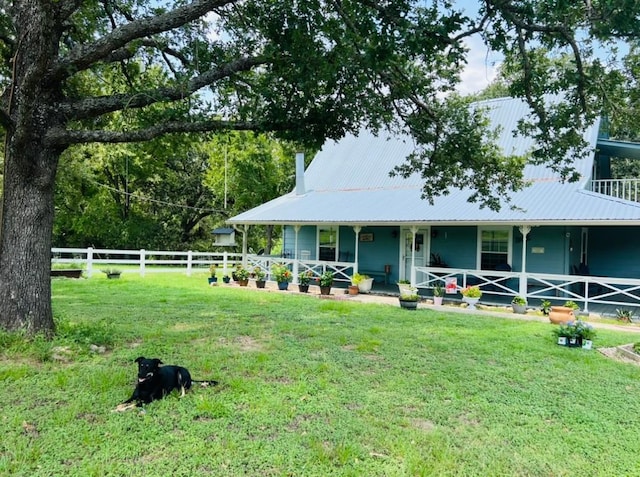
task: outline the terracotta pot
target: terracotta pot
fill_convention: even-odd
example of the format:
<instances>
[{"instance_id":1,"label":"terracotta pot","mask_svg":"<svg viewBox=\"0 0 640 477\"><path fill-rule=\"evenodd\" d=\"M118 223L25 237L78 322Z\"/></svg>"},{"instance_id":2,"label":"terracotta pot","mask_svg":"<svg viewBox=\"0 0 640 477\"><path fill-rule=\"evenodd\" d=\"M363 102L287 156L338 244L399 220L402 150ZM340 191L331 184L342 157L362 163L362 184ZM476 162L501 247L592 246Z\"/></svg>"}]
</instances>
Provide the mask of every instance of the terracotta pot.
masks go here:
<instances>
[{"instance_id":1,"label":"terracotta pot","mask_svg":"<svg viewBox=\"0 0 640 477\"><path fill-rule=\"evenodd\" d=\"M356 295L359 293L359 289L358 285L351 285L348 287L349 295Z\"/></svg>"},{"instance_id":2,"label":"terracotta pot","mask_svg":"<svg viewBox=\"0 0 640 477\"><path fill-rule=\"evenodd\" d=\"M549 319L551 323L556 324L562 324L576 320L572 308L561 306L552 306L549 315Z\"/></svg>"},{"instance_id":3,"label":"terracotta pot","mask_svg":"<svg viewBox=\"0 0 640 477\"><path fill-rule=\"evenodd\" d=\"M248 286L249 279L239 279L238 282L239 286L245 287Z\"/></svg>"}]
</instances>

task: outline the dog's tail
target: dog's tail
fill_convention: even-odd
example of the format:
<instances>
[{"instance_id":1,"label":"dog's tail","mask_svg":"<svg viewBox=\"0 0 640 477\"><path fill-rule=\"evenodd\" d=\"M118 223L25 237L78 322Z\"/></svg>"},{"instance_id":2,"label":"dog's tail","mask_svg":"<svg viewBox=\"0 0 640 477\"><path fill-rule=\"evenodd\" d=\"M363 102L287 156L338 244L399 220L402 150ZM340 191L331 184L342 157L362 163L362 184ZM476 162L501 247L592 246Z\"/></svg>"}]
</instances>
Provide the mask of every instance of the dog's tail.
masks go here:
<instances>
[{"instance_id":1,"label":"dog's tail","mask_svg":"<svg viewBox=\"0 0 640 477\"><path fill-rule=\"evenodd\" d=\"M215 386L219 384L219 382L214 380L193 380L192 378L192 382L194 383L198 383L201 387L204 387Z\"/></svg>"}]
</instances>

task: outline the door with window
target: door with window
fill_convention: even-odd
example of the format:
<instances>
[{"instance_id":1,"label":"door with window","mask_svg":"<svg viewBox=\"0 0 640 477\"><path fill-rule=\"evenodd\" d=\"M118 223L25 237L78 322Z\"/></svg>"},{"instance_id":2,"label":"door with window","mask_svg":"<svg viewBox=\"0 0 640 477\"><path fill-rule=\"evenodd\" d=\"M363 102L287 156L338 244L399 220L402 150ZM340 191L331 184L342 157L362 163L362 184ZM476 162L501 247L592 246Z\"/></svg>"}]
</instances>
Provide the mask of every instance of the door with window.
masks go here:
<instances>
[{"instance_id":1,"label":"door with window","mask_svg":"<svg viewBox=\"0 0 640 477\"><path fill-rule=\"evenodd\" d=\"M318 228L318 254L319 260L326 261L337 261L338 239L338 228L334 226L324 226Z\"/></svg>"},{"instance_id":2,"label":"door with window","mask_svg":"<svg viewBox=\"0 0 640 477\"><path fill-rule=\"evenodd\" d=\"M401 250L401 262L400 279L411 280L412 256L414 261L415 266L427 266L428 263L429 239L428 229L419 229L416 233L414 238L410 229L403 229L402 235L403 243Z\"/></svg>"},{"instance_id":3,"label":"door with window","mask_svg":"<svg viewBox=\"0 0 640 477\"><path fill-rule=\"evenodd\" d=\"M510 228L502 228L498 229L480 229L479 234L480 249L479 254L480 270L494 270L499 269L505 264L511 265L511 256L512 252L511 243L511 236L512 232Z\"/></svg>"}]
</instances>

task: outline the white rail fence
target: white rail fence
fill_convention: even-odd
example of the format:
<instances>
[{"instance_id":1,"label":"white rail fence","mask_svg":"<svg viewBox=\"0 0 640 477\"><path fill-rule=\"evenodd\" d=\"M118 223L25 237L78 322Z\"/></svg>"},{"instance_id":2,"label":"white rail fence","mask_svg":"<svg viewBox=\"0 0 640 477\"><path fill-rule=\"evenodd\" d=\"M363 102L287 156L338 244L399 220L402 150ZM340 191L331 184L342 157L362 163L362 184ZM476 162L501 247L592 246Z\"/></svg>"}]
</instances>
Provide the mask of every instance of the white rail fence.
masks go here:
<instances>
[{"instance_id":1,"label":"white rail fence","mask_svg":"<svg viewBox=\"0 0 640 477\"><path fill-rule=\"evenodd\" d=\"M275 263L287 265L292 271L295 284L300 273L308 273L315 279L327 270L333 272L335 282L350 282L353 272L354 262L328 262L313 260L298 260L273 256L259 255L247 255L245 262L241 253L180 251L132 250L95 249L90 248L52 248L52 264L75 265L79 268L84 269L86 276L90 277L98 270L124 265L135 266L142 277L147 273L182 272L189 276L195 271L208 271L209 265L216 264L222 273L230 275L237 264L241 264L251 271L256 267L262 268L267 275L267 279L271 280L271 268Z\"/></svg>"},{"instance_id":2,"label":"white rail fence","mask_svg":"<svg viewBox=\"0 0 640 477\"><path fill-rule=\"evenodd\" d=\"M510 272L426 267L415 267L415 286L422 289L431 289L437 284L444 286L448 279L455 279L457 290L472 285L478 285L483 292L483 296L490 296L511 298L516 295L524 296L531 304L533 299L547 300L556 306L570 300L582 305L583 311L588 312L593 305L601 305L627 307L640 307L640 279L590 276Z\"/></svg>"},{"instance_id":3,"label":"white rail fence","mask_svg":"<svg viewBox=\"0 0 640 477\"><path fill-rule=\"evenodd\" d=\"M633 201L640 202L640 180L636 179L607 179L605 180L595 180L591 181L591 190L594 192L603 194L622 199Z\"/></svg>"}]
</instances>

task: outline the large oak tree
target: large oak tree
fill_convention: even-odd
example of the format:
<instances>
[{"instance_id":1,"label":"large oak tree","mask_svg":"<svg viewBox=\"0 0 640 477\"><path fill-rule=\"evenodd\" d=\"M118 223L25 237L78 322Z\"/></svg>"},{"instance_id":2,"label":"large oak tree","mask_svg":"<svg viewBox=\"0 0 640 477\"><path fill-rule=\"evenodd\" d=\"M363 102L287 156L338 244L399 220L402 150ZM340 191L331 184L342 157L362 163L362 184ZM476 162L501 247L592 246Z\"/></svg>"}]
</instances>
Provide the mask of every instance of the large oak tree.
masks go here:
<instances>
[{"instance_id":1,"label":"large oak tree","mask_svg":"<svg viewBox=\"0 0 640 477\"><path fill-rule=\"evenodd\" d=\"M479 33L490 47L504 53L511 76L517 78L511 91L528 99L539 118L535 126L522 126L542 140L533 160L546 161L570 178L571 170L561 154L579 142L574 130L598 114L600 80L608 71L601 63L588 61L592 39L627 38L638 32L636 3L623 1L564 2L489 0L479 4L478 11L466 14L447 1L361 0L0 0L0 65L4 89L0 107L0 124L6 132L4 182L0 236L0 323L4 329L53 332L49 276L54 184L60 153L77 144L147 141L164 134L235 130L274 131L282 137L317 145L329 138L336 138L365 124L374 128L398 119L397 127L410 128L422 146L398 174L423 173L426 199L444 192L449 185L467 186L479 192L471 198L496 209L511 190L522 187L521 160L498 155L481 115L452 94L465 64L465 38ZM548 112L542 93L567 91L565 106ZM569 54L567 62L549 63L550 54ZM109 93L96 94L95 85L102 85Z\"/></svg>"}]
</instances>

